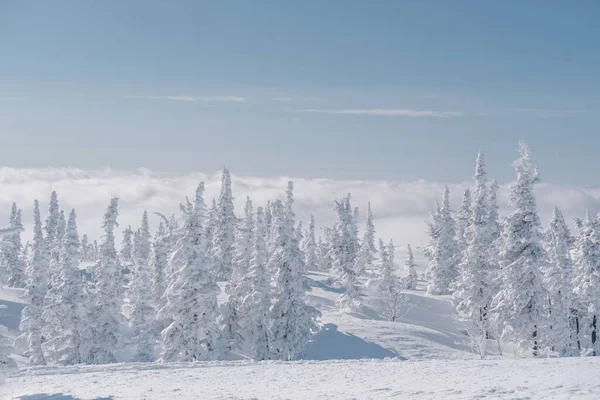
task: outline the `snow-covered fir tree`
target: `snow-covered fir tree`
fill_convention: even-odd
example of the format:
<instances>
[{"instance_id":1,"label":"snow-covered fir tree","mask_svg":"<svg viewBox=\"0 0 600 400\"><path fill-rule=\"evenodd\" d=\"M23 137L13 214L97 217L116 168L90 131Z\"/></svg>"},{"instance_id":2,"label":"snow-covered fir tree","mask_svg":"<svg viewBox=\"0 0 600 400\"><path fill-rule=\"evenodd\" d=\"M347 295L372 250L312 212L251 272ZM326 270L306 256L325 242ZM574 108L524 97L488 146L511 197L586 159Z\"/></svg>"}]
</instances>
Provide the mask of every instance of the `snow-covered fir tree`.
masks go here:
<instances>
[{"instance_id":1,"label":"snow-covered fir tree","mask_svg":"<svg viewBox=\"0 0 600 400\"><path fill-rule=\"evenodd\" d=\"M502 286L492 303L495 323L502 331L502 338L516 341L523 353L538 355L539 342L547 310L547 298L542 284L541 273L546 257L542 244L542 236L533 187L539 180L537 169L533 167L530 150L524 142L519 143L520 158L513 164L518 178L510 189L509 204L517 209L505 219L503 226L502 241L499 257Z\"/></svg>"},{"instance_id":2,"label":"snow-covered fir tree","mask_svg":"<svg viewBox=\"0 0 600 400\"><path fill-rule=\"evenodd\" d=\"M134 357L134 361L152 361L154 358L154 348L156 340L156 333L154 330L154 324L156 313L153 305L152 286L150 274L151 238L147 212L144 211L140 228L136 233L133 248L133 265L132 278L130 286L130 298L131 308L130 325L133 331L134 342L138 345Z\"/></svg>"},{"instance_id":3,"label":"snow-covered fir tree","mask_svg":"<svg viewBox=\"0 0 600 400\"><path fill-rule=\"evenodd\" d=\"M405 289L412 290L416 289L418 278L417 270L416 269L416 265L414 261L414 257L410 243L407 246L407 254L406 259L404 265L404 276L402 281L404 285L402 285Z\"/></svg>"},{"instance_id":4,"label":"snow-covered fir tree","mask_svg":"<svg viewBox=\"0 0 600 400\"><path fill-rule=\"evenodd\" d=\"M67 227L67 223L65 215L64 210L60 210L57 228L56 233L57 231L57 241L59 242L59 246L62 246L62 240L66 232ZM59 257L60 255L61 247L59 247Z\"/></svg>"},{"instance_id":5,"label":"snow-covered fir tree","mask_svg":"<svg viewBox=\"0 0 600 400\"><path fill-rule=\"evenodd\" d=\"M573 356L576 348L576 333L574 329L575 321L573 298L573 264L570 253L570 245L572 241L569 229L560 210L556 206L545 237L545 248L548 259L543 271L543 281L549 297L549 315L548 326L544 330L545 336L542 340L543 345L562 356Z\"/></svg>"},{"instance_id":6,"label":"snow-covered fir tree","mask_svg":"<svg viewBox=\"0 0 600 400\"><path fill-rule=\"evenodd\" d=\"M235 233L237 225L237 218L235 217L231 184L231 178L229 170L223 169L221 184L221 191L217 203L217 209L216 224L214 229L212 247L212 252L216 265L218 278L222 280L228 280L231 276L233 265L233 246L235 239Z\"/></svg>"},{"instance_id":7,"label":"snow-covered fir tree","mask_svg":"<svg viewBox=\"0 0 600 400\"><path fill-rule=\"evenodd\" d=\"M251 199L247 198L244 211L244 217L241 221L240 225L236 232L236 240L234 244L233 263L233 267L230 279L226 285L225 290L228 295L228 300L219 322L223 331L223 338L229 351L239 348L243 341L241 304L243 300L249 293L250 289L247 275L253 250L254 234L254 213Z\"/></svg>"},{"instance_id":8,"label":"snow-covered fir tree","mask_svg":"<svg viewBox=\"0 0 600 400\"><path fill-rule=\"evenodd\" d=\"M472 325L471 336L478 344L478 351L483 358L486 352L484 346L490 330L488 314L492 295L491 290L494 270L490 258L490 247L492 243L492 233L490 225L488 201L487 174L485 168L484 155L480 151L476 163L474 196L471 209L471 219L467 225L465 235L467 246L463 251L462 262L459 267L460 273L456 282L453 297L459 317Z\"/></svg>"},{"instance_id":9,"label":"snow-covered fir tree","mask_svg":"<svg viewBox=\"0 0 600 400\"><path fill-rule=\"evenodd\" d=\"M82 236L81 243L81 261L88 261L89 257L89 245L90 247L89 240L87 234L83 234Z\"/></svg>"},{"instance_id":10,"label":"snow-covered fir tree","mask_svg":"<svg viewBox=\"0 0 600 400\"><path fill-rule=\"evenodd\" d=\"M450 206L449 193L448 187L446 186L441 204L432 216L432 221L428 222L429 246L425 249L425 253L429 260L428 266L425 274L428 281L427 292L434 295L446 294L450 293L452 285L458 275L458 271L457 267L460 261L460 254L458 244L456 240L455 222L452 216L452 210Z\"/></svg>"},{"instance_id":11,"label":"snow-covered fir tree","mask_svg":"<svg viewBox=\"0 0 600 400\"><path fill-rule=\"evenodd\" d=\"M116 361L115 355L122 342L122 335L121 328L124 321L121 311L123 296L123 287L124 283L115 243L114 229L119 226L117 222L118 212L118 198L113 198L104 215L103 224L104 233L100 247L98 261L93 268L94 292L87 309L91 332L89 353L84 357L88 363L98 364L111 363Z\"/></svg>"},{"instance_id":12,"label":"snow-covered fir tree","mask_svg":"<svg viewBox=\"0 0 600 400\"><path fill-rule=\"evenodd\" d=\"M367 219L366 223L365 232L359 248L355 262L355 270L358 275L362 275L367 270L371 270L374 264L376 252L374 235L375 231L372 212L370 203L368 203Z\"/></svg>"},{"instance_id":13,"label":"snow-covered fir tree","mask_svg":"<svg viewBox=\"0 0 600 400\"><path fill-rule=\"evenodd\" d=\"M206 222L205 233L206 242L207 246L207 251L210 252L212 248L212 244L214 239L214 235L217 223L217 214L218 216L217 208L217 204L215 199L213 199L211 207L208 214L208 218Z\"/></svg>"},{"instance_id":14,"label":"snow-covered fir tree","mask_svg":"<svg viewBox=\"0 0 600 400\"><path fill-rule=\"evenodd\" d=\"M315 270L319 269L318 249L316 240L315 231L315 221L314 216L310 213L308 228L306 232L305 239L303 243L303 251L305 259L305 263L307 270Z\"/></svg>"},{"instance_id":15,"label":"snow-covered fir tree","mask_svg":"<svg viewBox=\"0 0 600 400\"><path fill-rule=\"evenodd\" d=\"M267 242L267 256L269 260L275 251L278 245L278 227L281 221L284 217L284 207L282 201L278 199L271 203L270 204L270 214L271 219L270 226L268 232L269 232Z\"/></svg>"},{"instance_id":16,"label":"snow-covered fir tree","mask_svg":"<svg viewBox=\"0 0 600 400\"><path fill-rule=\"evenodd\" d=\"M497 195L499 187L497 180L493 179L489 188L488 197L488 221L492 243L496 241L500 236L502 229L499 220L499 208L497 199Z\"/></svg>"},{"instance_id":17,"label":"snow-covered fir tree","mask_svg":"<svg viewBox=\"0 0 600 400\"><path fill-rule=\"evenodd\" d=\"M49 210L44 229L46 233L45 237L47 250L49 254L49 262L58 261L61 244L58 231L59 227L60 212L59 208L58 199L56 191L52 191L49 206Z\"/></svg>"},{"instance_id":18,"label":"snow-covered fir tree","mask_svg":"<svg viewBox=\"0 0 600 400\"><path fill-rule=\"evenodd\" d=\"M9 287L21 288L25 287L26 281L26 267L25 262L22 257L23 248L21 240L21 233L23 229L21 218L21 210L17 208L16 203L13 203L10 217L10 221L9 227L15 230L15 233L7 236L2 240L2 246L3 250L2 261L7 272L7 282Z\"/></svg>"},{"instance_id":19,"label":"snow-covered fir tree","mask_svg":"<svg viewBox=\"0 0 600 400\"><path fill-rule=\"evenodd\" d=\"M204 182L197 187L193 210L188 216L183 226L184 236L178 241L170 260L172 270L176 271L176 280L170 283L166 293L167 304L160 310L159 314L168 314L172 322L161 332L161 361L194 361L219 359L222 355L221 335L217 323L217 296L220 290L215 278L215 269L210 258L206 252L204 223L205 215L205 206L203 198Z\"/></svg>"},{"instance_id":20,"label":"snow-covered fir tree","mask_svg":"<svg viewBox=\"0 0 600 400\"><path fill-rule=\"evenodd\" d=\"M600 323L599 319L600 311L600 223L597 218L592 218L586 210L586 215L583 221L578 223L578 234L576 240L576 246L574 254L574 276L573 285L576 298L577 319L579 330L579 336L587 339L591 346L592 355L600 355L600 340L599 335Z\"/></svg>"},{"instance_id":21,"label":"snow-covered fir tree","mask_svg":"<svg viewBox=\"0 0 600 400\"><path fill-rule=\"evenodd\" d=\"M133 262L133 243L132 241L134 233L130 225L122 233L122 238L121 247L119 253L120 261L121 265L125 265L130 266Z\"/></svg>"},{"instance_id":22,"label":"snow-covered fir tree","mask_svg":"<svg viewBox=\"0 0 600 400\"><path fill-rule=\"evenodd\" d=\"M472 198L470 189L467 188L463 193L463 198L459 209L456 214L456 232L457 240L460 252L464 251L468 245L469 225L472 219Z\"/></svg>"},{"instance_id":23,"label":"snow-covered fir tree","mask_svg":"<svg viewBox=\"0 0 600 400\"><path fill-rule=\"evenodd\" d=\"M319 266L321 270L326 271L330 270L332 267L332 248L333 230L330 228L323 228L323 236L319 236L318 247L318 252Z\"/></svg>"},{"instance_id":24,"label":"snow-covered fir tree","mask_svg":"<svg viewBox=\"0 0 600 400\"><path fill-rule=\"evenodd\" d=\"M241 308L243 318L242 323L246 336L246 341L249 345L250 357L256 360L264 360L270 358L270 333L269 328L270 286L267 274L266 231L266 226L262 207L257 207L256 222L253 249L249 266L246 274L246 278L249 284L249 293L242 299Z\"/></svg>"},{"instance_id":25,"label":"snow-covered fir tree","mask_svg":"<svg viewBox=\"0 0 600 400\"><path fill-rule=\"evenodd\" d=\"M161 220L154 238L150 263L151 271L151 277L152 291L154 304L157 310L163 306L162 299L166 289L167 275L168 255L170 251L169 238L165 227L165 223Z\"/></svg>"},{"instance_id":26,"label":"snow-covered fir tree","mask_svg":"<svg viewBox=\"0 0 600 400\"><path fill-rule=\"evenodd\" d=\"M44 365L45 361L42 349L43 338L42 334L42 330L44 323L42 316L44 301L48 288L48 275L49 255L46 241L43 234L38 201L34 201L34 226L32 251L33 253L31 262L28 268L28 277L24 295L27 305L23 310L19 330L23 333L17 340L18 347L25 348L25 356L28 357L28 363L32 365Z\"/></svg>"},{"instance_id":27,"label":"snow-covered fir tree","mask_svg":"<svg viewBox=\"0 0 600 400\"><path fill-rule=\"evenodd\" d=\"M380 291L384 292L390 292L395 284L395 280L393 260L393 255L389 254L388 249L385 245L381 237L378 242L379 248L378 255L379 253L379 285Z\"/></svg>"},{"instance_id":28,"label":"snow-covered fir tree","mask_svg":"<svg viewBox=\"0 0 600 400\"><path fill-rule=\"evenodd\" d=\"M359 246L355 221L353 210L350 203L350 194L347 197L335 202L335 207L338 218L338 221L335 226L336 235L332 250L333 268L337 276L337 283L344 291L337 300L340 307L354 309L360 308L362 302L360 289L358 281L361 271L357 270L357 264L356 262Z\"/></svg>"},{"instance_id":29,"label":"snow-covered fir tree","mask_svg":"<svg viewBox=\"0 0 600 400\"><path fill-rule=\"evenodd\" d=\"M44 341L42 345L46 362L54 364L67 365L78 364L82 362L81 354L83 342L87 335L84 331L88 329L89 321L85 320L83 310L85 300L82 280L78 268L80 257L80 244L76 221L76 215L73 209L69 217L59 257L59 272L51 277L52 283L46 297L46 304L42 316L45 325L42 330Z\"/></svg>"},{"instance_id":30,"label":"snow-covered fir tree","mask_svg":"<svg viewBox=\"0 0 600 400\"><path fill-rule=\"evenodd\" d=\"M275 271L273 294L273 304L271 308L272 330L271 352L274 358L284 360L292 360L300 358L305 352L309 341L313 333L317 331L315 319L320 316L320 312L306 303L306 287L302 273L305 269L304 263L294 231L293 192L293 183L289 181L287 191L287 196L282 215L275 220L277 236L275 250L269 262L271 270Z\"/></svg>"}]
</instances>

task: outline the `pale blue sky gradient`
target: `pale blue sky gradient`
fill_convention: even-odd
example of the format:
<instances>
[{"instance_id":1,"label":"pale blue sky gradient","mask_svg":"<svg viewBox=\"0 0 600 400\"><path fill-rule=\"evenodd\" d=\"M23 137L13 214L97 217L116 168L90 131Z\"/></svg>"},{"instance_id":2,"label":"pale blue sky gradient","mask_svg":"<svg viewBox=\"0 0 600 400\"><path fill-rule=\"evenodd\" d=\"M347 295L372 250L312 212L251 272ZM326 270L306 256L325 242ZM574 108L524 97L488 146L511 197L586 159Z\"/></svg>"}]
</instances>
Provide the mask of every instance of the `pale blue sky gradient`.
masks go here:
<instances>
[{"instance_id":1,"label":"pale blue sky gradient","mask_svg":"<svg viewBox=\"0 0 600 400\"><path fill-rule=\"evenodd\" d=\"M510 167L519 138L529 141L544 178L551 182L597 185L600 147L599 113L600 109L600 3L596 1L295 1L66 1L0 0L0 164L18 167L69 166L84 168L147 168L172 171L214 171L225 165L238 174L365 179L460 181L470 179L477 150L486 150L490 173L505 181L514 175Z\"/></svg>"}]
</instances>

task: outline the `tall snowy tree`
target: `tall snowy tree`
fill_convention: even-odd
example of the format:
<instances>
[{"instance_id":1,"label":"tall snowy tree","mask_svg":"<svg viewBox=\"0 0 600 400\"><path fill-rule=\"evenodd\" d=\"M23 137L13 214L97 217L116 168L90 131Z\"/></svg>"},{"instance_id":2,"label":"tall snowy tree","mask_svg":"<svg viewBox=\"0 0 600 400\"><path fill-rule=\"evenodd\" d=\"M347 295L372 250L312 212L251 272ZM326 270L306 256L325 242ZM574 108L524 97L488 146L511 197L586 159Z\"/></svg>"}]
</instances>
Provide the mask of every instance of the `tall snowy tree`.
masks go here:
<instances>
[{"instance_id":1,"label":"tall snowy tree","mask_svg":"<svg viewBox=\"0 0 600 400\"><path fill-rule=\"evenodd\" d=\"M207 251L211 252L212 246L214 239L214 235L217 224L217 217L218 213L217 208L217 204L215 199L213 199L211 207L208 214L208 218L206 222L205 232L205 236L206 240L205 241L207 245Z\"/></svg>"},{"instance_id":2,"label":"tall snowy tree","mask_svg":"<svg viewBox=\"0 0 600 400\"><path fill-rule=\"evenodd\" d=\"M338 217L338 221L334 228L336 232L334 245L332 250L333 268L337 276L337 282L344 291L338 299L338 304L344 308L356 309L360 307L362 300L358 279L362 271L358 270L358 266L356 262L359 246L354 215L350 202L350 194L347 197L335 202L335 207Z\"/></svg>"},{"instance_id":3,"label":"tall snowy tree","mask_svg":"<svg viewBox=\"0 0 600 400\"><path fill-rule=\"evenodd\" d=\"M493 179L489 188L488 197L488 223L490 227L490 233L492 242L496 241L500 237L501 231L501 226L499 222L499 208L497 200L497 194L499 187L498 182L494 179Z\"/></svg>"},{"instance_id":4,"label":"tall snowy tree","mask_svg":"<svg viewBox=\"0 0 600 400\"><path fill-rule=\"evenodd\" d=\"M305 239L303 245L303 251L305 258L305 262L307 270L314 270L319 269L319 260L317 255L318 251L315 233L315 222L314 217L311 213L309 219L309 224Z\"/></svg>"},{"instance_id":5,"label":"tall snowy tree","mask_svg":"<svg viewBox=\"0 0 600 400\"><path fill-rule=\"evenodd\" d=\"M123 278L115 244L114 229L119 226L117 222L118 212L118 198L113 198L104 215L103 224L104 233L99 251L99 259L93 269L94 287L95 291L90 300L91 304L87 308L89 314L88 318L91 324L90 352L84 357L88 363L99 364L116 362L115 354L122 342L121 328L124 321L121 311L123 295Z\"/></svg>"},{"instance_id":6,"label":"tall snowy tree","mask_svg":"<svg viewBox=\"0 0 600 400\"><path fill-rule=\"evenodd\" d=\"M154 358L154 348L156 340L156 334L154 331L154 324L156 312L153 306L152 287L150 273L151 238L147 212L144 210L141 226L136 233L133 248L133 258L134 262L130 287L131 316L129 321L133 331L133 335L138 347L134 356L134 361L152 361Z\"/></svg>"},{"instance_id":7,"label":"tall snowy tree","mask_svg":"<svg viewBox=\"0 0 600 400\"><path fill-rule=\"evenodd\" d=\"M275 358L283 360L292 360L300 358L304 353L312 334L318 329L315 320L320 314L318 310L306 304L306 289L302 272L305 268L304 263L294 231L293 192L293 183L289 181L287 191L287 197L281 218L276 219L277 244L273 254L269 261L270 269L275 271L273 296L274 302L271 308L272 328L271 352Z\"/></svg>"},{"instance_id":8,"label":"tall snowy tree","mask_svg":"<svg viewBox=\"0 0 600 400\"><path fill-rule=\"evenodd\" d=\"M449 190L446 185L441 205L432 216L432 220L428 224L429 246L425 249L425 253L429 260L428 266L425 273L428 281L427 292L434 295L447 294L451 292L451 286L455 280L458 274L457 267L460 261L460 255L456 239L455 222L452 216L449 197Z\"/></svg>"},{"instance_id":9,"label":"tall snowy tree","mask_svg":"<svg viewBox=\"0 0 600 400\"><path fill-rule=\"evenodd\" d=\"M57 242L58 240L60 246L62 246L62 240L64 236L66 233L67 227L67 223L65 215L64 210L60 210L57 228ZM60 257L60 252L63 249L59 247L59 255Z\"/></svg>"},{"instance_id":10,"label":"tall snowy tree","mask_svg":"<svg viewBox=\"0 0 600 400\"><path fill-rule=\"evenodd\" d=\"M389 248L385 246L383 241L380 237L378 244L379 244L379 269L380 281L379 286L381 291L385 293L392 291L395 284L394 263L393 258L393 254L388 253Z\"/></svg>"},{"instance_id":11,"label":"tall snowy tree","mask_svg":"<svg viewBox=\"0 0 600 400\"><path fill-rule=\"evenodd\" d=\"M587 338L591 345L592 355L600 355L600 340L599 336L600 323L599 319L600 311L600 223L596 217L592 219L586 211L585 219L578 224L579 233L576 239L576 250L574 254L574 277L573 284L576 297L576 303L579 331L580 335Z\"/></svg>"},{"instance_id":12,"label":"tall snowy tree","mask_svg":"<svg viewBox=\"0 0 600 400\"><path fill-rule=\"evenodd\" d=\"M3 254L3 262L6 269L8 277L7 282L9 287L21 288L25 287L26 281L26 270L25 262L22 257L23 246L21 240L21 233L23 230L21 219L21 210L17 208L16 203L13 203L10 219L10 228L14 229L15 233L7 236L2 240Z\"/></svg>"},{"instance_id":13,"label":"tall snowy tree","mask_svg":"<svg viewBox=\"0 0 600 400\"><path fill-rule=\"evenodd\" d=\"M457 312L460 318L473 325L471 336L478 344L480 355L484 358L486 351L484 346L490 330L488 314L492 295L491 291L493 275L493 269L491 261L490 248L492 241L492 235L489 217L487 175L485 169L484 154L480 152L477 159L475 174L475 190L471 210L471 219L467 225L465 235L467 246L462 253L462 262L459 267L460 273L455 285L455 290L452 297L457 306Z\"/></svg>"},{"instance_id":14,"label":"tall snowy tree","mask_svg":"<svg viewBox=\"0 0 600 400\"><path fill-rule=\"evenodd\" d=\"M465 189L462 200L461 205L457 213L456 218L456 232L459 249L461 252L465 250L468 245L469 226L472 219L472 198L470 189Z\"/></svg>"},{"instance_id":15,"label":"tall snowy tree","mask_svg":"<svg viewBox=\"0 0 600 400\"><path fill-rule=\"evenodd\" d=\"M231 179L229 170L223 169L221 185L221 190L217 204L217 210L216 225L214 231L212 251L218 273L218 279L227 280L231 277L233 262L233 246L235 239L235 232L237 224L237 218L235 217L231 184Z\"/></svg>"},{"instance_id":16,"label":"tall snowy tree","mask_svg":"<svg viewBox=\"0 0 600 400\"><path fill-rule=\"evenodd\" d=\"M542 339L543 344L562 356L574 356L576 336L576 332L573 328L575 321L573 298L573 265L570 253L570 245L572 241L569 229L560 210L555 207L545 238L545 247L548 259L543 272L543 282L548 292L549 298L549 316L548 327L544 330L546 337Z\"/></svg>"},{"instance_id":17,"label":"tall snowy tree","mask_svg":"<svg viewBox=\"0 0 600 400\"><path fill-rule=\"evenodd\" d=\"M51 277L52 284L46 297L47 304L44 309L42 316L45 324L42 331L45 340L42 345L46 362L63 365L81 364L81 351L86 332L88 322L84 320L83 308L85 299L84 297L83 284L78 268L80 257L80 245L76 222L76 215L73 209L69 216L65 234L62 240L62 246L59 258L59 272Z\"/></svg>"},{"instance_id":18,"label":"tall snowy tree","mask_svg":"<svg viewBox=\"0 0 600 400\"><path fill-rule=\"evenodd\" d=\"M215 278L215 269L210 258L206 253L204 222L205 216L205 206L203 198L204 183L200 183L196 191L196 196L192 212L188 216L183 226L184 236L178 241L170 260L172 270L176 271L176 280L169 285L166 292L167 304L160 310L159 314L168 314L172 322L162 331L161 350L161 361L189 361L212 360L220 358L222 354L222 346L219 329L217 323L217 296L220 290Z\"/></svg>"},{"instance_id":19,"label":"tall snowy tree","mask_svg":"<svg viewBox=\"0 0 600 400\"><path fill-rule=\"evenodd\" d=\"M501 250L499 255L502 283L501 289L492 302L495 323L503 330L502 338L516 340L523 353L537 355L539 348L539 339L546 312L547 300L541 280L541 271L546 257L542 244L540 225L533 188L539 180L537 169L533 167L530 150L524 142L519 143L520 158L513 164L518 178L510 189L509 203L517 209L505 219L503 229Z\"/></svg>"},{"instance_id":20,"label":"tall snowy tree","mask_svg":"<svg viewBox=\"0 0 600 400\"><path fill-rule=\"evenodd\" d=\"M58 229L59 231L59 225L60 213L57 194L56 191L53 191L50 198L49 210L44 229L46 233L45 237L47 250L49 254L49 262L58 262L61 244Z\"/></svg>"},{"instance_id":21,"label":"tall snowy tree","mask_svg":"<svg viewBox=\"0 0 600 400\"><path fill-rule=\"evenodd\" d=\"M89 257L89 245L90 247L89 240L87 234L83 234L81 241L81 261L88 261Z\"/></svg>"},{"instance_id":22,"label":"tall snowy tree","mask_svg":"<svg viewBox=\"0 0 600 400\"><path fill-rule=\"evenodd\" d=\"M417 270L416 269L416 265L414 261L414 257L410 243L407 246L407 256L404 265L404 270L403 287L406 289L416 289L418 278Z\"/></svg>"},{"instance_id":23,"label":"tall snowy tree","mask_svg":"<svg viewBox=\"0 0 600 400\"><path fill-rule=\"evenodd\" d=\"M130 225L123 232L121 247L119 254L120 260L121 265L126 265L130 266L133 262L133 245L132 241L134 233Z\"/></svg>"},{"instance_id":24,"label":"tall snowy tree","mask_svg":"<svg viewBox=\"0 0 600 400\"><path fill-rule=\"evenodd\" d=\"M236 233L236 240L234 244L233 263L233 268L230 279L225 288L228 298L225 309L219 322L223 331L223 338L227 343L227 348L229 351L239 348L243 341L241 305L244 297L248 295L250 289L248 280L246 279L253 251L254 233L254 214L251 199L247 198L244 211L244 216Z\"/></svg>"},{"instance_id":25,"label":"tall snowy tree","mask_svg":"<svg viewBox=\"0 0 600 400\"><path fill-rule=\"evenodd\" d=\"M372 212L370 203L368 203L367 218L364 236L360 245L355 263L355 270L361 276L365 270L373 268L373 264L375 260L376 251L375 244L375 231Z\"/></svg>"},{"instance_id":26,"label":"tall snowy tree","mask_svg":"<svg viewBox=\"0 0 600 400\"><path fill-rule=\"evenodd\" d=\"M269 326L270 286L267 274L266 229L264 214L262 207L258 207L256 215L256 223L253 247L249 268L246 275L249 285L249 293L242 299L241 308L243 317L242 324L247 334L246 340L249 345L251 357L256 360L264 360L270 358L270 335Z\"/></svg>"},{"instance_id":27,"label":"tall snowy tree","mask_svg":"<svg viewBox=\"0 0 600 400\"><path fill-rule=\"evenodd\" d=\"M333 233L331 228L324 228L323 232L323 236L319 236L318 248L318 252L319 266L321 270L326 271L330 270L332 267L332 243Z\"/></svg>"},{"instance_id":28,"label":"tall snowy tree","mask_svg":"<svg viewBox=\"0 0 600 400\"><path fill-rule=\"evenodd\" d=\"M169 247L169 239L165 228L165 224L161 221L156 234L155 235L153 244L150 264L152 273L151 277L152 283L152 291L154 304L157 310L159 309L164 305L161 300L165 292L166 288L168 256L170 250Z\"/></svg>"},{"instance_id":29,"label":"tall snowy tree","mask_svg":"<svg viewBox=\"0 0 600 400\"><path fill-rule=\"evenodd\" d=\"M31 262L28 268L28 279L25 289L24 298L27 302L27 306L23 310L19 330L23 333L17 340L18 346L26 349L25 354L28 358L28 363L32 365L44 365L45 361L42 349L43 338L42 333L43 322L42 315L44 305L44 301L48 288L48 274L49 256L46 242L43 234L38 201L34 201L34 224L33 247L33 254Z\"/></svg>"}]
</instances>

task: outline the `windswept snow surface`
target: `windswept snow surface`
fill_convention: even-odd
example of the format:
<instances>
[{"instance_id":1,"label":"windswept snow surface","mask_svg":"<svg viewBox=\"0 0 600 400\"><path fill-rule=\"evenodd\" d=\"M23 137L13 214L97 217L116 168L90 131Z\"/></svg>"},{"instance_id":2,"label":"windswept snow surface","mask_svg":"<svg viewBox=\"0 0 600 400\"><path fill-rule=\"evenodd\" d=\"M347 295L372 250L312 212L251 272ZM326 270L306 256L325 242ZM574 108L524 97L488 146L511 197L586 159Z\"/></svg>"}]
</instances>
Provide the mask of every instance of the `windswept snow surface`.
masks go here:
<instances>
[{"instance_id":1,"label":"windswept snow surface","mask_svg":"<svg viewBox=\"0 0 600 400\"><path fill-rule=\"evenodd\" d=\"M418 399L598 399L600 384L598 377L600 358L555 359L420 361L380 360L272 362L233 362L186 364L130 364L80 367L24 369L19 376L10 378L2 389L8 399L38 400L47 399L65 400L90 399L321 399L374 399L383 398Z\"/></svg>"}]
</instances>

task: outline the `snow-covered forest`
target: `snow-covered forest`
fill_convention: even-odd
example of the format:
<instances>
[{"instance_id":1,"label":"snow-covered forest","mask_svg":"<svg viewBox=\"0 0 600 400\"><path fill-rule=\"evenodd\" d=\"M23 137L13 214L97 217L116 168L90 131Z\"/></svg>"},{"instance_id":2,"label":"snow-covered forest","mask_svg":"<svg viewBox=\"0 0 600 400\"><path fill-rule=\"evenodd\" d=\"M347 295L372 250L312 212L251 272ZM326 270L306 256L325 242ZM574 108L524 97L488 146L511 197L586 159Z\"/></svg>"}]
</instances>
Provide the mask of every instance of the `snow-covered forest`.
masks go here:
<instances>
[{"instance_id":1,"label":"snow-covered forest","mask_svg":"<svg viewBox=\"0 0 600 400\"><path fill-rule=\"evenodd\" d=\"M472 188L465 190L462 203L452 205L447 187L426 225L430 243L424 250L426 265L417 265L410 244L377 237L377 212L368 203L357 207L350 195L331 201L336 224L318 229L314 217L299 222L294 213L294 182L281 189L281 197L260 205L247 198L243 211L234 209L234 190L228 169L223 170L219 197L206 202L201 181L192 197L184 194L178 215L149 214L141 209L139 227L119 227L119 198L111 199L104 214L101 237L93 238L78 230L76 210L61 210L58 192L51 193L44 220L38 199L34 203L32 242L22 243L22 211L14 203L7 227L2 230L0 279L5 288L21 289L24 304L15 345L5 336L0 343L0 361L6 369L16 367L15 360L30 365L106 364L120 361L143 362L178 362L249 359L289 361L303 359L313 338L328 327L321 322L322 305L308 300L309 292L327 287L337 295L333 306L345 315L375 311L379 317L397 325L410 310L409 294L423 289L428 297L449 299L455 311L455 325L460 327L461 339L477 357L500 356L507 350L520 357L566 357L600 355L597 314L600 307L600 219L582 210L583 219L574 221L573 234L558 207L545 225L537 214L534 186L541 178L526 144L520 142L518 159L513 164L517 176L510 190L511 214L500 216L497 195L499 184L488 176L483 152L477 156ZM406 260L395 260L396 247L406 248ZM158 228L152 233L149 220L154 219ZM376 294L377 306L368 299ZM120 229L122 243L115 243Z\"/></svg>"}]
</instances>

